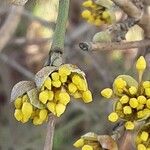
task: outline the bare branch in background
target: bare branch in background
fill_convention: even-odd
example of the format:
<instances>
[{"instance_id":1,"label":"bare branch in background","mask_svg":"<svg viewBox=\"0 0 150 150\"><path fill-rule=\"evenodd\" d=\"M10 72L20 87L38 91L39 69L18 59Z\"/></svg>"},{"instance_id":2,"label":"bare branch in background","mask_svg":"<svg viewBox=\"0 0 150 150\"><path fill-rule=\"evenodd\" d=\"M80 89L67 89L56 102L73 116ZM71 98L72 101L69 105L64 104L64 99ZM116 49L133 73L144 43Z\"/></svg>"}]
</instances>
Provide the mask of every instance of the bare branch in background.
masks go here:
<instances>
[{"instance_id":1,"label":"bare branch in background","mask_svg":"<svg viewBox=\"0 0 150 150\"><path fill-rule=\"evenodd\" d=\"M142 14L141 10L140 10L129 0L112 0L115 4L121 8L124 12L128 14L128 16L137 19L135 20L139 20Z\"/></svg>"},{"instance_id":2,"label":"bare branch in background","mask_svg":"<svg viewBox=\"0 0 150 150\"><path fill-rule=\"evenodd\" d=\"M145 5L150 5L150 1L148 0L143 0Z\"/></svg>"},{"instance_id":3,"label":"bare branch in background","mask_svg":"<svg viewBox=\"0 0 150 150\"><path fill-rule=\"evenodd\" d=\"M107 31L108 30L109 31L111 35L112 41L120 41L125 39L125 36L129 29L131 27L136 24L136 23L135 19L131 18L128 18L122 22L120 22L116 24L114 24L110 26L105 30Z\"/></svg>"},{"instance_id":4,"label":"bare branch in background","mask_svg":"<svg viewBox=\"0 0 150 150\"><path fill-rule=\"evenodd\" d=\"M138 48L150 46L150 40L148 39L146 40L137 41L131 42L113 42L97 43L80 43L79 45L82 50L87 51L91 50L92 51L103 51L108 50L106 51L117 50L123 50L127 49Z\"/></svg>"},{"instance_id":5,"label":"bare branch in background","mask_svg":"<svg viewBox=\"0 0 150 150\"><path fill-rule=\"evenodd\" d=\"M26 4L28 0L10 0L11 3L17 5L25 5L25 2Z\"/></svg>"},{"instance_id":6,"label":"bare branch in background","mask_svg":"<svg viewBox=\"0 0 150 150\"><path fill-rule=\"evenodd\" d=\"M21 6L14 6L14 4L11 8L11 10L5 22L1 28L0 29L0 51L4 50L3 49L9 41L14 33L20 20L21 16L21 12L23 11L23 7Z\"/></svg>"},{"instance_id":7,"label":"bare branch in background","mask_svg":"<svg viewBox=\"0 0 150 150\"><path fill-rule=\"evenodd\" d=\"M133 18L138 21L137 24L142 27L145 32L145 37L150 38L150 27L149 29L150 23L150 14L149 16L147 12L144 12L139 9L129 0L112 0L115 4L121 8L128 16Z\"/></svg>"},{"instance_id":8,"label":"bare branch in background","mask_svg":"<svg viewBox=\"0 0 150 150\"><path fill-rule=\"evenodd\" d=\"M18 63L7 56L6 54L0 53L0 60L4 62L4 63L8 65L19 72L20 73L26 77L30 79L34 79L34 74L33 73L29 71Z\"/></svg>"},{"instance_id":9,"label":"bare branch in background","mask_svg":"<svg viewBox=\"0 0 150 150\"><path fill-rule=\"evenodd\" d=\"M50 38L52 37L46 38L40 38L32 39L28 39L24 37L20 37L20 38L13 39L7 44L12 45L16 45L20 46L25 45L40 45L50 43L52 39Z\"/></svg>"}]
</instances>

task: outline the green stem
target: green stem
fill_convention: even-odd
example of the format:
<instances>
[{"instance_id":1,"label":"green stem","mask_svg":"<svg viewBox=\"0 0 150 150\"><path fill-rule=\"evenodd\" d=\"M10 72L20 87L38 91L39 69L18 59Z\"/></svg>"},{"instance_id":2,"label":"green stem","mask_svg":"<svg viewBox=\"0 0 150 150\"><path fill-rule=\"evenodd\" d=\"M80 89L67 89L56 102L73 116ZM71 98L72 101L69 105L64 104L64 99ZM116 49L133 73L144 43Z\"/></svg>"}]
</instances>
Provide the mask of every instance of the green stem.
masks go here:
<instances>
[{"instance_id":1,"label":"green stem","mask_svg":"<svg viewBox=\"0 0 150 150\"><path fill-rule=\"evenodd\" d=\"M65 36L66 28L66 24L68 19L69 5L70 0L59 0L59 8L58 13L57 22L54 34L52 45L49 55L49 61L47 65L51 65L58 66L62 64L62 56L64 48ZM56 117L52 115L52 116L49 117L49 121L47 129L47 134L45 142L44 150L52 150L53 148L53 141L54 133L55 129Z\"/></svg>"},{"instance_id":2,"label":"green stem","mask_svg":"<svg viewBox=\"0 0 150 150\"><path fill-rule=\"evenodd\" d=\"M63 63L62 56L64 49L65 36L67 20L68 20L69 4L70 0L59 0L59 8L58 13L57 22L53 38L53 40L51 48L49 55L49 59L47 65L54 66L58 66L58 67Z\"/></svg>"},{"instance_id":3,"label":"green stem","mask_svg":"<svg viewBox=\"0 0 150 150\"><path fill-rule=\"evenodd\" d=\"M58 13L57 22L55 30L52 44L51 51L55 52L56 51L57 53L58 49L61 53L63 53L64 45L65 38L66 26L68 18L69 6L69 4L70 0L59 0L59 8Z\"/></svg>"}]
</instances>

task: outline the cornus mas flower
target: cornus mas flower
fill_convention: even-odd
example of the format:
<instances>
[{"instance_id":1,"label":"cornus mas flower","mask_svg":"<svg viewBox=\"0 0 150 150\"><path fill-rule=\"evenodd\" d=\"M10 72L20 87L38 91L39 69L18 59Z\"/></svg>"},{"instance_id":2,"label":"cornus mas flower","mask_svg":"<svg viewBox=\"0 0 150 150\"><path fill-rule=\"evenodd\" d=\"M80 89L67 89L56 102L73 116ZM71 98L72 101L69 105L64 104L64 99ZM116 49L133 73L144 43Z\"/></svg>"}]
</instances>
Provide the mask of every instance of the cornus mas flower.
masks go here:
<instances>
[{"instance_id":1,"label":"cornus mas flower","mask_svg":"<svg viewBox=\"0 0 150 150\"><path fill-rule=\"evenodd\" d=\"M30 119L34 125L39 125L47 121L48 114L48 110L46 109L40 109L36 108L30 103L29 98L27 95L28 94L26 94L21 97L17 98L14 103L15 107L15 110L14 115L17 121L21 121L19 122L25 123L29 121Z\"/></svg>"},{"instance_id":2,"label":"cornus mas flower","mask_svg":"<svg viewBox=\"0 0 150 150\"><path fill-rule=\"evenodd\" d=\"M83 10L82 14L81 14L83 18L87 20L87 22L88 22L97 26L99 26L105 23L107 24L111 24L115 19L115 16L113 12L112 13L110 9L108 9L107 5L102 5L104 4L98 1L95 2L94 0L87 0L82 3L84 4L82 4L85 9L86 10Z\"/></svg>"},{"instance_id":3,"label":"cornus mas flower","mask_svg":"<svg viewBox=\"0 0 150 150\"><path fill-rule=\"evenodd\" d=\"M121 119L125 120L125 128L128 130L133 130L135 125L134 125L136 121L140 121L144 120L150 116L150 81L144 81L142 80L142 76L146 67L146 62L143 56L142 56L137 60L136 64L136 68L138 72L139 77L138 82L130 76L126 75L120 75L114 80L113 87L112 89L108 88L105 89L101 91L101 95L106 98L109 99L116 99L116 101L114 101L114 109L112 113L108 116L108 120L112 122L115 122L119 120L117 119Z\"/></svg>"},{"instance_id":4,"label":"cornus mas flower","mask_svg":"<svg viewBox=\"0 0 150 150\"><path fill-rule=\"evenodd\" d=\"M101 150L105 149L112 150L118 150L117 145L115 142L110 136L106 135L98 135L94 133L90 132L84 135L73 144L74 146L75 147L82 150Z\"/></svg>"},{"instance_id":5,"label":"cornus mas flower","mask_svg":"<svg viewBox=\"0 0 150 150\"><path fill-rule=\"evenodd\" d=\"M148 124L150 123L146 124L141 128L136 136L135 140L136 144L137 150L150 150L150 141L149 143L150 139L150 124Z\"/></svg>"},{"instance_id":6,"label":"cornus mas flower","mask_svg":"<svg viewBox=\"0 0 150 150\"><path fill-rule=\"evenodd\" d=\"M70 64L66 64L59 67L49 66L47 66L40 70L35 76L35 83L30 81L22 81L18 83L13 87L11 95L11 99L14 103L15 109L14 115L16 119L17 120L23 123L25 123L31 120L32 121L34 125L39 125L47 121L48 115L52 114L58 117L59 117L65 112L66 108L70 101L70 98L73 97L76 99L80 99L81 100L85 103L90 103L92 100L92 95L88 87L85 75L82 71L75 66Z\"/></svg>"},{"instance_id":7,"label":"cornus mas flower","mask_svg":"<svg viewBox=\"0 0 150 150\"><path fill-rule=\"evenodd\" d=\"M15 109L14 114L15 119L20 122L25 123L29 121L33 121L31 122L35 125L39 125L47 121L48 115L48 110L44 108L42 104L38 103L37 98L37 90L35 88L35 84L33 82L29 81L22 81L20 82L13 87L11 98L14 102ZM35 106L39 106L39 107L35 107ZM40 109L38 108L40 107Z\"/></svg>"},{"instance_id":8,"label":"cornus mas flower","mask_svg":"<svg viewBox=\"0 0 150 150\"><path fill-rule=\"evenodd\" d=\"M37 86L39 87L39 101L52 113L58 117L59 117L63 114L66 109L66 107L69 103L70 101L70 97L72 96L76 99L82 98L81 99L86 103L88 103L92 101L92 95L89 89L88 88L84 73L75 66L71 65L63 65L58 68L54 67L53 68L48 66L49 67L42 68L44 69L39 72L36 74L37 81L39 77L43 72L47 72L42 79L42 84L41 82L39 86L37 82Z\"/></svg>"}]
</instances>

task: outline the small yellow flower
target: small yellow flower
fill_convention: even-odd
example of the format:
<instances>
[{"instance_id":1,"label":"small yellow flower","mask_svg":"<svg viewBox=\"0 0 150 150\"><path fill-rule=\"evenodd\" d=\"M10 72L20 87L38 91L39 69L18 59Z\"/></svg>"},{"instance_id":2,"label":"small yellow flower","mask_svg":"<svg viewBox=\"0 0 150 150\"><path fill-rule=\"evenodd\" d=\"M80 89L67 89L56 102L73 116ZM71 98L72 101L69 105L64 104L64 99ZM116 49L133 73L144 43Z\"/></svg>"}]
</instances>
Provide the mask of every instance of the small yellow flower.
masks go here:
<instances>
[{"instance_id":1,"label":"small yellow flower","mask_svg":"<svg viewBox=\"0 0 150 150\"><path fill-rule=\"evenodd\" d=\"M105 19L109 18L110 16L109 10L108 12L107 10L102 13L102 18Z\"/></svg>"},{"instance_id":2,"label":"small yellow flower","mask_svg":"<svg viewBox=\"0 0 150 150\"><path fill-rule=\"evenodd\" d=\"M26 93L24 96L23 94L22 101L23 102L28 102L29 100L28 96L27 95Z\"/></svg>"},{"instance_id":3,"label":"small yellow flower","mask_svg":"<svg viewBox=\"0 0 150 150\"><path fill-rule=\"evenodd\" d=\"M129 91L131 95L135 95L137 92L137 88L133 86L132 85L129 89Z\"/></svg>"},{"instance_id":4,"label":"small yellow flower","mask_svg":"<svg viewBox=\"0 0 150 150\"><path fill-rule=\"evenodd\" d=\"M149 98L146 102L147 109L148 107L150 110L150 100Z\"/></svg>"},{"instance_id":5,"label":"small yellow flower","mask_svg":"<svg viewBox=\"0 0 150 150\"><path fill-rule=\"evenodd\" d=\"M82 96L83 95L79 92L77 90L74 94L73 92L73 97L77 99L81 98Z\"/></svg>"},{"instance_id":6,"label":"small yellow flower","mask_svg":"<svg viewBox=\"0 0 150 150\"><path fill-rule=\"evenodd\" d=\"M22 105L22 99L21 98L17 98L14 103L15 107L15 108L20 109Z\"/></svg>"},{"instance_id":7,"label":"small yellow flower","mask_svg":"<svg viewBox=\"0 0 150 150\"><path fill-rule=\"evenodd\" d=\"M139 104L136 98L131 98L129 102L130 106L133 108L137 108Z\"/></svg>"},{"instance_id":8,"label":"small yellow flower","mask_svg":"<svg viewBox=\"0 0 150 150\"><path fill-rule=\"evenodd\" d=\"M145 89L148 88L150 88L150 81L144 81L143 84L142 84Z\"/></svg>"},{"instance_id":9,"label":"small yellow flower","mask_svg":"<svg viewBox=\"0 0 150 150\"><path fill-rule=\"evenodd\" d=\"M137 150L146 150L146 147L142 144L138 144Z\"/></svg>"},{"instance_id":10,"label":"small yellow flower","mask_svg":"<svg viewBox=\"0 0 150 150\"><path fill-rule=\"evenodd\" d=\"M34 125L38 125L42 124L42 120L40 118L36 117L33 119L33 123Z\"/></svg>"},{"instance_id":11,"label":"small yellow flower","mask_svg":"<svg viewBox=\"0 0 150 150\"><path fill-rule=\"evenodd\" d=\"M23 117L22 111L20 109L16 109L14 114L14 118L15 117L17 121L21 121Z\"/></svg>"},{"instance_id":12,"label":"small yellow flower","mask_svg":"<svg viewBox=\"0 0 150 150\"><path fill-rule=\"evenodd\" d=\"M22 112L24 116L28 116L28 118L30 118L33 111L33 106L28 102L24 102L22 106Z\"/></svg>"},{"instance_id":13,"label":"small yellow flower","mask_svg":"<svg viewBox=\"0 0 150 150\"><path fill-rule=\"evenodd\" d=\"M64 76L60 76L60 81L63 83L67 82L67 77L68 79L67 75L62 75Z\"/></svg>"},{"instance_id":14,"label":"small yellow flower","mask_svg":"<svg viewBox=\"0 0 150 150\"><path fill-rule=\"evenodd\" d=\"M137 149L142 150L149 150L150 146L149 139L150 141L149 137L150 139L150 124L148 123L147 123L143 125L139 130L137 135L136 136L135 142L136 142Z\"/></svg>"},{"instance_id":15,"label":"small yellow flower","mask_svg":"<svg viewBox=\"0 0 150 150\"><path fill-rule=\"evenodd\" d=\"M60 117L64 112L66 108L66 106L60 103L59 102L56 106L56 113L57 117Z\"/></svg>"},{"instance_id":16,"label":"small yellow flower","mask_svg":"<svg viewBox=\"0 0 150 150\"><path fill-rule=\"evenodd\" d=\"M125 124L125 128L128 130L133 130L135 126L133 122L129 121L128 120Z\"/></svg>"},{"instance_id":17,"label":"small yellow flower","mask_svg":"<svg viewBox=\"0 0 150 150\"><path fill-rule=\"evenodd\" d=\"M146 100L145 96L141 95L140 97L139 95L137 99L139 104L146 104Z\"/></svg>"},{"instance_id":18,"label":"small yellow flower","mask_svg":"<svg viewBox=\"0 0 150 150\"><path fill-rule=\"evenodd\" d=\"M75 93L77 91L77 87L74 83L70 83L69 85L68 83L68 89L70 93Z\"/></svg>"},{"instance_id":19,"label":"small yellow flower","mask_svg":"<svg viewBox=\"0 0 150 150\"><path fill-rule=\"evenodd\" d=\"M96 19L94 22L95 26L99 26L104 23L103 22L101 19Z\"/></svg>"},{"instance_id":20,"label":"small yellow flower","mask_svg":"<svg viewBox=\"0 0 150 150\"><path fill-rule=\"evenodd\" d=\"M92 96L91 91L88 90L82 93L82 97L85 103L88 103L92 101Z\"/></svg>"},{"instance_id":21,"label":"small yellow flower","mask_svg":"<svg viewBox=\"0 0 150 150\"><path fill-rule=\"evenodd\" d=\"M84 80L82 78L77 86L77 88L81 91L86 91L87 90L87 86Z\"/></svg>"},{"instance_id":22,"label":"small yellow flower","mask_svg":"<svg viewBox=\"0 0 150 150\"><path fill-rule=\"evenodd\" d=\"M80 85L82 81L80 80L82 80L80 76L78 75L73 75L72 80L72 82L76 85Z\"/></svg>"},{"instance_id":23,"label":"small yellow flower","mask_svg":"<svg viewBox=\"0 0 150 150\"><path fill-rule=\"evenodd\" d=\"M102 89L101 94L102 96L108 99L112 97L113 92L112 89L108 88L107 88L103 90Z\"/></svg>"},{"instance_id":24,"label":"small yellow flower","mask_svg":"<svg viewBox=\"0 0 150 150\"><path fill-rule=\"evenodd\" d=\"M136 69L141 72L143 72L146 68L146 62L144 57L142 56L137 60L136 65Z\"/></svg>"},{"instance_id":25,"label":"small yellow flower","mask_svg":"<svg viewBox=\"0 0 150 150\"><path fill-rule=\"evenodd\" d=\"M145 115L143 111L141 110L137 112L137 117L139 118L143 118Z\"/></svg>"},{"instance_id":26,"label":"small yellow flower","mask_svg":"<svg viewBox=\"0 0 150 150\"><path fill-rule=\"evenodd\" d=\"M82 150L93 150L93 147L89 145L84 145L82 148Z\"/></svg>"},{"instance_id":27,"label":"small yellow flower","mask_svg":"<svg viewBox=\"0 0 150 150\"><path fill-rule=\"evenodd\" d=\"M51 78L49 77L45 80L44 85L47 89L51 90Z\"/></svg>"},{"instance_id":28,"label":"small yellow flower","mask_svg":"<svg viewBox=\"0 0 150 150\"><path fill-rule=\"evenodd\" d=\"M85 9L82 13L83 14L81 14L83 18L87 20L87 22L93 24L97 26L99 26L105 23L110 24L114 21L115 21L115 15L112 11L111 14L108 9L103 5L97 4L97 2L93 0L86 0L88 1L84 1L82 5Z\"/></svg>"},{"instance_id":29,"label":"small yellow flower","mask_svg":"<svg viewBox=\"0 0 150 150\"><path fill-rule=\"evenodd\" d=\"M67 105L70 101L70 97L68 93L66 92L61 92L59 95L59 102L63 104L63 105Z\"/></svg>"},{"instance_id":30,"label":"small yellow flower","mask_svg":"<svg viewBox=\"0 0 150 150\"><path fill-rule=\"evenodd\" d=\"M48 91L48 100L51 101L53 100L54 96L54 92L52 91Z\"/></svg>"},{"instance_id":31,"label":"small yellow flower","mask_svg":"<svg viewBox=\"0 0 150 150\"><path fill-rule=\"evenodd\" d=\"M149 136L148 132L142 131L144 132L142 132L140 137L142 141L146 142L147 141Z\"/></svg>"},{"instance_id":32,"label":"small yellow flower","mask_svg":"<svg viewBox=\"0 0 150 150\"><path fill-rule=\"evenodd\" d=\"M61 66L58 71L59 75L62 76L69 76L71 74L71 70L66 66Z\"/></svg>"},{"instance_id":33,"label":"small yellow flower","mask_svg":"<svg viewBox=\"0 0 150 150\"><path fill-rule=\"evenodd\" d=\"M73 145L74 147L79 148L84 146L84 139L80 138L80 139L76 141Z\"/></svg>"},{"instance_id":34,"label":"small yellow flower","mask_svg":"<svg viewBox=\"0 0 150 150\"><path fill-rule=\"evenodd\" d=\"M52 102L48 102L47 105L48 110L54 114L55 116L56 112L56 103Z\"/></svg>"},{"instance_id":35,"label":"small yellow flower","mask_svg":"<svg viewBox=\"0 0 150 150\"><path fill-rule=\"evenodd\" d=\"M108 120L112 122L116 122L118 119L119 118L117 113L116 112L112 112L108 117Z\"/></svg>"},{"instance_id":36,"label":"small yellow flower","mask_svg":"<svg viewBox=\"0 0 150 150\"><path fill-rule=\"evenodd\" d=\"M118 102L115 104L116 108L114 109L118 110L122 110L123 106L121 102Z\"/></svg>"},{"instance_id":37,"label":"small yellow flower","mask_svg":"<svg viewBox=\"0 0 150 150\"><path fill-rule=\"evenodd\" d=\"M84 4L81 4L85 7L91 7L93 3L92 0L88 0L82 3Z\"/></svg>"},{"instance_id":38,"label":"small yellow flower","mask_svg":"<svg viewBox=\"0 0 150 150\"><path fill-rule=\"evenodd\" d=\"M52 80L57 81L59 80L59 73L55 72L54 71L51 75Z\"/></svg>"},{"instance_id":39,"label":"small yellow flower","mask_svg":"<svg viewBox=\"0 0 150 150\"><path fill-rule=\"evenodd\" d=\"M91 12L88 10L84 10L81 15L82 15L83 18L87 19L91 17Z\"/></svg>"},{"instance_id":40,"label":"small yellow flower","mask_svg":"<svg viewBox=\"0 0 150 150\"><path fill-rule=\"evenodd\" d=\"M46 104L49 98L49 94L47 90L43 91L39 94L39 100L44 104Z\"/></svg>"},{"instance_id":41,"label":"small yellow flower","mask_svg":"<svg viewBox=\"0 0 150 150\"><path fill-rule=\"evenodd\" d=\"M131 114L132 112L132 110L130 106L125 106L123 109L124 114Z\"/></svg>"},{"instance_id":42,"label":"small yellow flower","mask_svg":"<svg viewBox=\"0 0 150 150\"><path fill-rule=\"evenodd\" d=\"M117 78L114 82L115 87L118 89L124 89L125 88L127 84L126 81L125 81L121 78Z\"/></svg>"},{"instance_id":43,"label":"small yellow flower","mask_svg":"<svg viewBox=\"0 0 150 150\"><path fill-rule=\"evenodd\" d=\"M86 133L85 135L81 136L81 138L74 143L74 147L75 147L81 150L101 150L103 148L104 144L101 145L100 139L98 135L92 132L88 132L90 133ZM110 136L109 139L111 138ZM103 140L105 140L104 138Z\"/></svg>"},{"instance_id":44,"label":"small yellow flower","mask_svg":"<svg viewBox=\"0 0 150 150\"><path fill-rule=\"evenodd\" d=\"M40 120L44 121L46 119L48 112L46 109L41 109L39 113L39 116Z\"/></svg>"},{"instance_id":45,"label":"small yellow flower","mask_svg":"<svg viewBox=\"0 0 150 150\"><path fill-rule=\"evenodd\" d=\"M146 96L150 97L150 88L146 88L145 91Z\"/></svg>"},{"instance_id":46,"label":"small yellow flower","mask_svg":"<svg viewBox=\"0 0 150 150\"><path fill-rule=\"evenodd\" d=\"M56 81L52 81L52 85L57 88L59 88L61 86L61 82L58 80L54 80Z\"/></svg>"},{"instance_id":47,"label":"small yellow flower","mask_svg":"<svg viewBox=\"0 0 150 150\"><path fill-rule=\"evenodd\" d=\"M123 104L124 104L128 103L129 99L130 98L126 95L123 95L120 99L119 101Z\"/></svg>"}]
</instances>

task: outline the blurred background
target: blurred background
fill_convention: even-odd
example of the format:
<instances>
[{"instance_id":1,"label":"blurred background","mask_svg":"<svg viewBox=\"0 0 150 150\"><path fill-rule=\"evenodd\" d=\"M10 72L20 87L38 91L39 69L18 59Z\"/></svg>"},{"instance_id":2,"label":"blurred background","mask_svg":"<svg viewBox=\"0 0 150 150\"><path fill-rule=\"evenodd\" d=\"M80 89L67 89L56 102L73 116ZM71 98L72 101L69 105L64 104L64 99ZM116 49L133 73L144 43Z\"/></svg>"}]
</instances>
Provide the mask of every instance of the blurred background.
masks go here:
<instances>
[{"instance_id":1,"label":"blurred background","mask_svg":"<svg viewBox=\"0 0 150 150\"><path fill-rule=\"evenodd\" d=\"M4 0L0 1L0 150L43 150L46 131L46 124L41 126L34 126L30 123L23 124L19 123L14 119L11 104L9 103L11 90L14 84L21 80L32 80L35 73L41 69L47 58L51 44L58 8L58 0L29 0L26 4L24 9L11 9L3 4ZM77 138L90 131L101 134L111 134L114 125L109 123L107 120L107 116L112 110L111 103L104 100L100 95L100 90L111 85L116 75L129 73L134 76L135 72L133 71L133 63L138 55L145 52L134 50L117 51L103 52L96 52L92 53L84 52L79 49L78 44L83 41L90 41L96 32L103 30L106 26L96 27L86 23L81 17L82 6L81 8L82 0L72 0L71 3L65 43L65 62L75 64L86 73L90 88L93 93L93 103L87 105L73 100L63 116L58 121L56 126L54 142L54 150L60 150L64 149L67 150L74 149L72 145ZM126 16L119 9L116 13L118 20L123 20ZM136 30L131 33L134 35ZM4 42L8 40L8 43ZM148 72L146 75L149 76Z\"/></svg>"}]
</instances>

